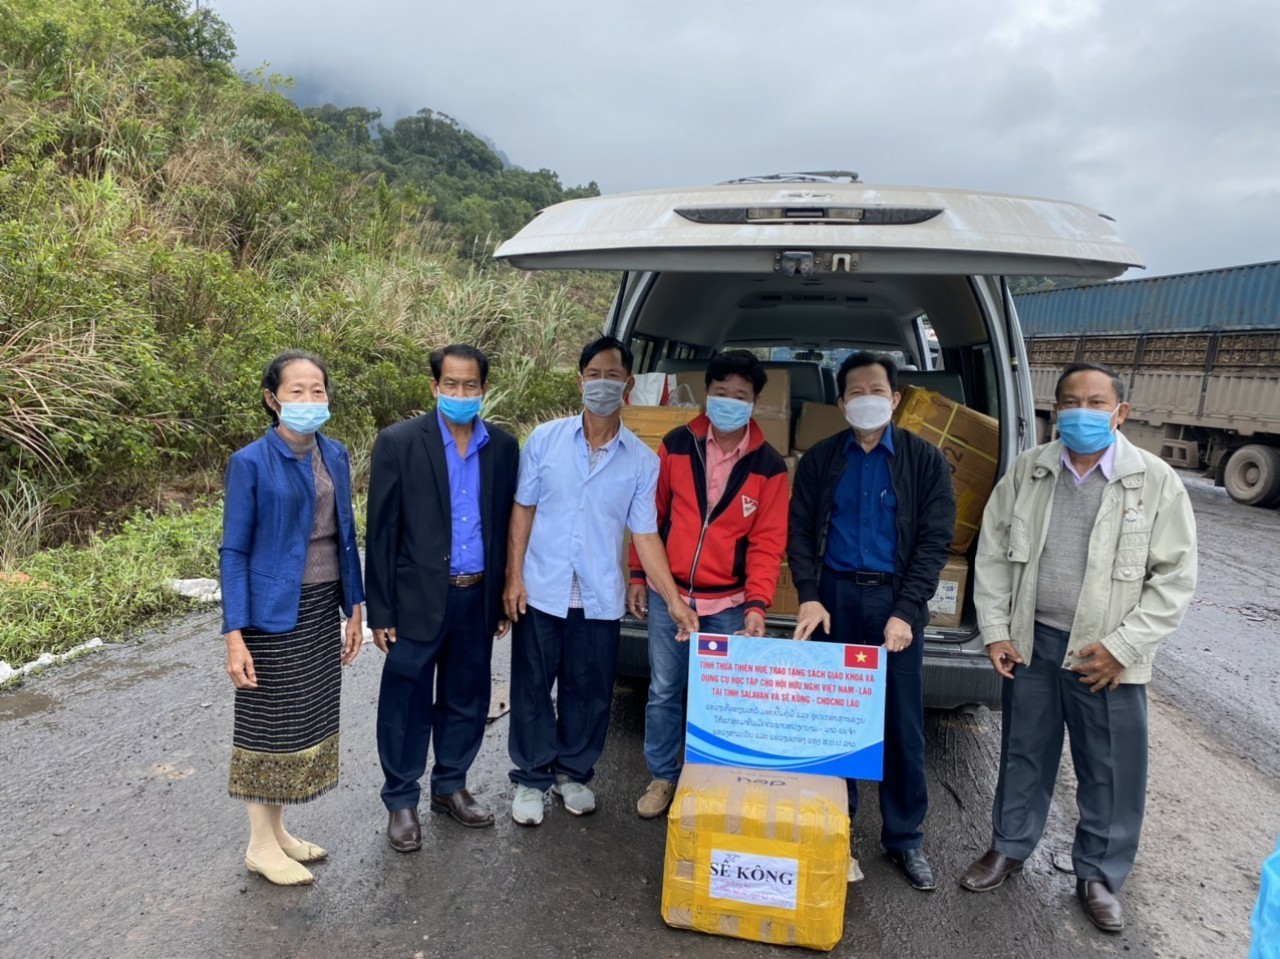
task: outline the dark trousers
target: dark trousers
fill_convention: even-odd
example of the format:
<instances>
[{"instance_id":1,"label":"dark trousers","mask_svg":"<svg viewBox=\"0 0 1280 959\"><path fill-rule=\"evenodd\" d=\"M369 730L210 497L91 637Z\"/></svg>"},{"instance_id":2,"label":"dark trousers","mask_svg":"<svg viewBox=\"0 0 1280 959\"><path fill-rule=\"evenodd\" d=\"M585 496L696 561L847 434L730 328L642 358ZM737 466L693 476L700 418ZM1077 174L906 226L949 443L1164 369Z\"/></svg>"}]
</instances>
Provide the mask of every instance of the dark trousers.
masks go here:
<instances>
[{"instance_id":1,"label":"dark trousers","mask_svg":"<svg viewBox=\"0 0 1280 959\"><path fill-rule=\"evenodd\" d=\"M998 783L994 801L992 848L1010 857L1026 860L1035 848L1045 829L1061 757L1065 727L1069 734L1072 759L1078 782L1077 801L1079 816L1073 849L1074 870L1079 880L1104 880L1113 891L1119 891L1133 865L1144 814L1148 756L1146 686L1124 683L1115 689L1093 693L1078 674L1062 668L1068 644L1068 633L1036 623L1032 662L1015 667L1015 679L1002 681L1002 740Z\"/></svg>"},{"instance_id":2,"label":"dark trousers","mask_svg":"<svg viewBox=\"0 0 1280 959\"><path fill-rule=\"evenodd\" d=\"M447 794L465 787L467 773L478 752L484 734L491 693L491 661L493 637L487 634L482 585L448 588L444 620L439 634L429 640L412 636L411 624L398 624L398 641L391 645L384 663L377 712L377 744L385 781L380 795L388 811L417 807L420 796L420 780L425 772L429 745L433 746L435 760L431 773L431 793Z\"/></svg>"},{"instance_id":3,"label":"dark trousers","mask_svg":"<svg viewBox=\"0 0 1280 959\"><path fill-rule=\"evenodd\" d=\"M529 607L513 628L509 754L516 767L510 774L512 782L545 791L561 776L578 783L589 783L605 746L620 638L620 621L586 619L581 609L570 609L565 619ZM552 702L552 684L557 686L556 703Z\"/></svg>"},{"instance_id":4,"label":"dark trousers","mask_svg":"<svg viewBox=\"0 0 1280 959\"><path fill-rule=\"evenodd\" d=\"M928 805L924 749L923 629L916 626L912 644L901 652L887 653L883 778L878 787L882 819L881 844L887 851L901 852L923 845L922 825ZM832 634L815 633L814 639L872 646L884 646L884 628L893 611L894 597L892 586L861 587L825 568L819 582L820 600L831 616ZM858 798L856 781L849 780L849 804L851 816L856 815Z\"/></svg>"}]
</instances>

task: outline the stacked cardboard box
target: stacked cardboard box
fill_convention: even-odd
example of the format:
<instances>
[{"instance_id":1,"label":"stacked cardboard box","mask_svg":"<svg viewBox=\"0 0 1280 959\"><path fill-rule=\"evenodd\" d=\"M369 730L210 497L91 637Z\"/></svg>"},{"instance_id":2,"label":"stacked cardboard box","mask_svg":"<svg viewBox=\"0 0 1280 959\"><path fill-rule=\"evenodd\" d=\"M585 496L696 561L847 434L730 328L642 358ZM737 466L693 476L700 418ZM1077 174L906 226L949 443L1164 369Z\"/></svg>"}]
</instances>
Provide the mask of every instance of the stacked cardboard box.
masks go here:
<instances>
[{"instance_id":1,"label":"stacked cardboard box","mask_svg":"<svg viewBox=\"0 0 1280 959\"><path fill-rule=\"evenodd\" d=\"M798 464L799 457L794 454L783 457L787 472L789 493L793 486L795 475Z\"/></svg>"},{"instance_id":2,"label":"stacked cardboard box","mask_svg":"<svg viewBox=\"0 0 1280 959\"><path fill-rule=\"evenodd\" d=\"M940 627L954 627L959 626L962 614L969 569L968 561L962 556L952 556L948 560L941 574L937 590L929 602L930 618L930 625Z\"/></svg>"},{"instance_id":3,"label":"stacked cardboard box","mask_svg":"<svg viewBox=\"0 0 1280 959\"><path fill-rule=\"evenodd\" d=\"M662 440L669 431L692 420L700 413L699 409L692 407L666 406L639 406L623 405L622 410L622 422L650 448L656 452Z\"/></svg>"},{"instance_id":4,"label":"stacked cardboard box","mask_svg":"<svg viewBox=\"0 0 1280 959\"><path fill-rule=\"evenodd\" d=\"M824 439L850 428L839 406L810 402L806 402L802 404L795 431L794 450L807 451Z\"/></svg>"},{"instance_id":5,"label":"stacked cardboard box","mask_svg":"<svg viewBox=\"0 0 1280 959\"><path fill-rule=\"evenodd\" d=\"M780 615L795 615L798 611L798 594L787 563L784 557L775 591L773 604L769 608L767 612Z\"/></svg>"},{"instance_id":6,"label":"stacked cardboard box","mask_svg":"<svg viewBox=\"0 0 1280 959\"><path fill-rule=\"evenodd\" d=\"M984 507L995 484L998 459L999 425L997 420L955 402L937 393L907 385L894 416L895 424L920 436L939 448L944 454L951 468L957 507L956 530L950 549L953 554L964 555L978 533Z\"/></svg>"},{"instance_id":7,"label":"stacked cardboard box","mask_svg":"<svg viewBox=\"0 0 1280 959\"><path fill-rule=\"evenodd\" d=\"M772 944L830 950L842 939L849 860L849 825L846 781L834 777L689 764L685 764L669 814L662 899L662 918L671 926Z\"/></svg>"}]
</instances>

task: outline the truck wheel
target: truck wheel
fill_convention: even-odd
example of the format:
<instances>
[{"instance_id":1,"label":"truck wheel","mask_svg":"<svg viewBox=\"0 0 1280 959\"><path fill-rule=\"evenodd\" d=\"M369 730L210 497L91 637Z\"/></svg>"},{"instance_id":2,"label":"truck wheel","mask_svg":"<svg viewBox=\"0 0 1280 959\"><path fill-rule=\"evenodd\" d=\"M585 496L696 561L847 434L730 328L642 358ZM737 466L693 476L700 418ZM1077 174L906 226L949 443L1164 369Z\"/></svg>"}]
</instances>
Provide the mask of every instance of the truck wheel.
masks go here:
<instances>
[{"instance_id":1,"label":"truck wheel","mask_svg":"<svg viewBox=\"0 0 1280 959\"><path fill-rule=\"evenodd\" d=\"M1268 507L1280 504L1280 449L1252 444L1240 448L1232 453L1226 464L1222 483L1233 500L1246 505Z\"/></svg>"},{"instance_id":2,"label":"truck wheel","mask_svg":"<svg viewBox=\"0 0 1280 959\"><path fill-rule=\"evenodd\" d=\"M1050 419L1047 415L1036 415L1036 441L1037 445L1042 445L1049 442L1052 437L1052 427Z\"/></svg>"}]
</instances>

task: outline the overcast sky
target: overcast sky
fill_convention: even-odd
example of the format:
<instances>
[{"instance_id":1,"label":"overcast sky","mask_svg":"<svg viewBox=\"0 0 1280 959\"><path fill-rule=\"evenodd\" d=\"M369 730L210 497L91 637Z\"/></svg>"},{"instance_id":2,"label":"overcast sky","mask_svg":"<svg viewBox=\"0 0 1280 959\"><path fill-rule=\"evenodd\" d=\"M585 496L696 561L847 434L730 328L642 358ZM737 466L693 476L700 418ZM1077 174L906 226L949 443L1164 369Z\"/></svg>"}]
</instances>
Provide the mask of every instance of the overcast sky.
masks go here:
<instances>
[{"instance_id":1,"label":"overcast sky","mask_svg":"<svg viewBox=\"0 0 1280 959\"><path fill-rule=\"evenodd\" d=\"M411 0L213 0L234 31L242 69L262 65L295 78L305 99L379 108L387 124L424 106L449 114L493 141L520 167L555 169L567 185L595 180L603 192L706 184L744 175L807 169L856 169L865 182L973 188L1074 200L1111 214L1153 275L1280 259L1280 21L1275 0L880 0L814 0L793 4L755 0L559 0L553 3L506 0L444 4Z\"/></svg>"}]
</instances>

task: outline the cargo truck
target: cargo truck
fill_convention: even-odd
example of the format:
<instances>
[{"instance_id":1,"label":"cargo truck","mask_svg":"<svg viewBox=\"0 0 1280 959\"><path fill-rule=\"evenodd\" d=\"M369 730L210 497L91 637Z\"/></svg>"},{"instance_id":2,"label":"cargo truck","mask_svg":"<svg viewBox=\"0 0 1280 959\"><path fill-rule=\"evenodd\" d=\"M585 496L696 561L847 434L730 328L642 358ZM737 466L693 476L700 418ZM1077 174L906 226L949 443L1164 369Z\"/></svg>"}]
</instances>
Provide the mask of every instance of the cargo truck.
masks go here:
<instances>
[{"instance_id":1,"label":"cargo truck","mask_svg":"<svg viewBox=\"0 0 1280 959\"><path fill-rule=\"evenodd\" d=\"M1017 295L1016 308L1026 342L1040 438L1048 438L1054 385L1063 365L1078 359L1111 365L1125 379L1132 409L1123 430L1128 439L1179 467L1208 470L1236 502L1262 507L1280 506L1280 260L1201 272L1087 285Z\"/></svg>"}]
</instances>

